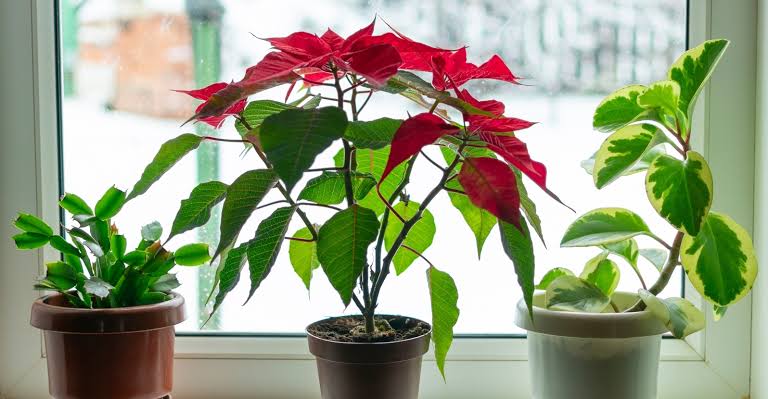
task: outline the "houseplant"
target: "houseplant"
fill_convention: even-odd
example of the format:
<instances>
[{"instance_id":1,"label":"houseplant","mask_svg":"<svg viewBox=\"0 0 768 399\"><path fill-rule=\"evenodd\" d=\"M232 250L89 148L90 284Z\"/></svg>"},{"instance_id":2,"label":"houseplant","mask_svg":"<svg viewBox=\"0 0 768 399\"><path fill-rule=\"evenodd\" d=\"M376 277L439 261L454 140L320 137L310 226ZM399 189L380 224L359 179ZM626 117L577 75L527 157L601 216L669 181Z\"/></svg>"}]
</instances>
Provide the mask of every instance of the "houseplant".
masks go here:
<instances>
[{"instance_id":1,"label":"houseplant","mask_svg":"<svg viewBox=\"0 0 768 399\"><path fill-rule=\"evenodd\" d=\"M728 307L749 293L756 276L757 265L751 239L746 231L728 216L710 210L713 194L712 176L706 160L690 147L692 114L696 100L728 46L728 40L709 40L685 53L670 67L667 79L647 85L631 85L612 93L601 102L594 115L594 129L610 134L586 166L598 188L602 188L624 175L645 172L645 186L649 201L660 216L678 231L670 243L654 234L637 214L623 208L600 208L584 214L569 226L560 244L565 247L597 247L601 252L589 261L579 276L564 267L551 270L536 287L546 292L536 295L535 326L522 305L518 306L517 324L529 330L534 395L537 399L613 397L645 399L655 398L660 340L660 335L667 330L679 339L704 328L705 315L687 299L657 297L667 284L676 268L681 265L692 285L705 300L713 305L715 321L723 315ZM614 292L619 280L619 268L612 258L624 260L636 274L641 288L636 295ZM659 269L658 280L648 287L637 269L638 258L646 258ZM639 249L635 236L645 236L657 241L664 249Z\"/></svg>"},{"instance_id":2,"label":"houseplant","mask_svg":"<svg viewBox=\"0 0 768 399\"><path fill-rule=\"evenodd\" d=\"M165 171L204 140L243 143L261 159L262 168L246 172L228 185L216 182L203 183L190 193L190 212L207 215L197 220L202 226L213 206L223 201L218 245L213 258L221 257L213 312L237 283L247 259L250 284L249 298L269 274L285 239L290 241L288 250L293 267L308 289L314 269L320 267L338 293L345 307L354 302L361 315L322 320L307 327L310 349L317 358L323 398L417 398L421 357L428 348L431 333L439 369L442 373L458 315L458 292L451 276L435 267L423 254L432 242L436 227L428 206L440 192L446 192L477 238L478 253L497 220L502 243L514 266L528 305L533 295L533 252L529 226L540 232L538 215L521 182L524 174L546 191L546 167L530 158L525 144L513 132L530 127L533 123L504 116L504 105L496 100L476 100L462 85L473 79L493 79L514 83L517 79L497 55L479 66L467 62L466 49L446 50L416 42L395 31L374 36L374 22L345 39L329 29L321 36L303 32L267 40L275 49L249 69L240 82L215 84L185 93L204 101L191 119L218 127L231 115L241 137L229 138L183 135L164 144L150 169ZM432 325L412 318L375 314L379 296L389 272L404 273L419 257L425 261L432 309ZM361 120L361 113L373 95L399 95L425 108L425 112L402 119L385 118ZM424 199L410 198L407 188L416 160L436 167L441 175ZM241 244L235 243L246 221L256 209L281 204L260 223L253 238ZM281 85L289 85L285 101L249 100L247 96ZM311 206L329 208L333 215L321 225L313 223L302 209ZM334 164L313 166L315 157L335 143L341 145ZM446 163L433 160L422 149L435 143L441 147ZM291 194L302 177L317 172L296 195ZM298 217L305 227L288 235L288 224ZM268 192L276 190L282 199L261 204ZM306 91L294 101L288 101L297 83ZM410 71L432 74L431 83Z\"/></svg>"},{"instance_id":3,"label":"houseplant","mask_svg":"<svg viewBox=\"0 0 768 399\"><path fill-rule=\"evenodd\" d=\"M207 244L187 244L170 253L161 242L162 227L156 222L143 226L141 233L142 239L134 250L128 252L127 241L112 222L126 201L126 193L111 186L92 209L82 198L70 193L65 194L58 204L72 215L77 225L66 229L67 238L58 234L42 220L32 215L21 213L13 223L22 231L13 237L17 248L28 250L49 245L61 254L61 260L47 263L45 272L34 288L58 293L39 298L32 306L31 324L44 331L49 379L49 391L54 398L95 398L156 399L170 394L173 380L174 326L185 319L183 297L170 291L180 285L174 275L167 273L176 265L193 266L207 262L210 258Z\"/></svg>"}]
</instances>

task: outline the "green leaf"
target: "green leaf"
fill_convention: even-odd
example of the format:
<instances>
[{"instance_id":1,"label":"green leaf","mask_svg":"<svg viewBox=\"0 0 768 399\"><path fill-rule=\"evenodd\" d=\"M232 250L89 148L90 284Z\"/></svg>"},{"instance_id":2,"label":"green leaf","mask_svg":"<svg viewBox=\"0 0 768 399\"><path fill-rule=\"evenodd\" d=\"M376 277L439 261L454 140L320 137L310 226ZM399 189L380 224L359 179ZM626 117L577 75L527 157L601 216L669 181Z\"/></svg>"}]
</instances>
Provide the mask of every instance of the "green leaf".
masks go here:
<instances>
[{"instance_id":1,"label":"green leaf","mask_svg":"<svg viewBox=\"0 0 768 399\"><path fill-rule=\"evenodd\" d=\"M308 101L304 103L301 107L305 109L312 109L317 108L320 104L322 100L322 97L319 93L318 95L312 96Z\"/></svg>"},{"instance_id":2,"label":"green leaf","mask_svg":"<svg viewBox=\"0 0 768 399\"><path fill-rule=\"evenodd\" d=\"M409 89L434 100L438 100L441 103L455 108L465 114L493 116L490 112L482 110L453 96L447 91L437 91L432 85L413 73L406 71L400 71L387 82L388 91L398 93L404 94L408 93Z\"/></svg>"},{"instance_id":3,"label":"green leaf","mask_svg":"<svg viewBox=\"0 0 768 399\"><path fill-rule=\"evenodd\" d=\"M602 245L601 247L606 250L623 258L637 271L637 263L639 252L638 245L634 238L631 238L626 240L614 243Z\"/></svg>"},{"instance_id":4,"label":"green leaf","mask_svg":"<svg viewBox=\"0 0 768 399\"><path fill-rule=\"evenodd\" d=\"M242 112L242 116L252 129L259 127L267 117L289 109L294 109L295 107L281 102L270 100L257 100L249 103Z\"/></svg>"},{"instance_id":5,"label":"green leaf","mask_svg":"<svg viewBox=\"0 0 768 399\"><path fill-rule=\"evenodd\" d=\"M539 283L534 288L541 290L546 290L551 283L558 278L562 276L574 276L574 274L570 269L558 267L550 270L544 275Z\"/></svg>"},{"instance_id":6,"label":"green leaf","mask_svg":"<svg viewBox=\"0 0 768 399\"><path fill-rule=\"evenodd\" d=\"M86 293L94 295L100 298L105 298L109 296L110 292L114 287L110 284L96 277L92 277L84 280L84 289Z\"/></svg>"},{"instance_id":7,"label":"green leaf","mask_svg":"<svg viewBox=\"0 0 768 399\"><path fill-rule=\"evenodd\" d=\"M524 213L527 219L529 224L533 227L542 243L546 246L541 225L541 220L537 212L536 206L529 196L522 177L522 172L516 168L513 168L513 172L515 173L518 192L520 199L520 206Z\"/></svg>"},{"instance_id":8,"label":"green leaf","mask_svg":"<svg viewBox=\"0 0 768 399\"><path fill-rule=\"evenodd\" d=\"M122 261L126 264L130 266L140 266L144 265L147 261L149 256L147 252L142 250L135 250L128 253L123 256Z\"/></svg>"},{"instance_id":9,"label":"green leaf","mask_svg":"<svg viewBox=\"0 0 768 399\"><path fill-rule=\"evenodd\" d=\"M712 203L713 182L711 172L705 159L695 151L688 151L686 160L682 161L670 156L665 155L657 157L650 166L646 179L646 190L649 200L658 213L677 229L690 235L696 235L700 230L702 223L710 208Z\"/></svg>"},{"instance_id":10,"label":"green leaf","mask_svg":"<svg viewBox=\"0 0 768 399\"><path fill-rule=\"evenodd\" d=\"M246 255L249 263L251 286L246 303L247 303L260 285L262 281L266 278L275 262L281 248L288 226L296 208L294 207L284 207L276 210L268 217L263 220L257 228L254 238L249 241Z\"/></svg>"},{"instance_id":11,"label":"green leaf","mask_svg":"<svg viewBox=\"0 0 768 399\"><path fill-rule=\"evenodd\" d=\"M644 108L659 108L671 115L675 115L678 105L680 94L680 87L678 83L672 80L656 82L649 86L647 90L637 98L638 105Z\"/></svg>"},{"instance_id":12,"label":"green leaf","mask_svg":"<svg viewBox=\"0 0 768 399\"><path fill-rule=\"evenodd\" d=\"M420 219L416 222L408 233L402 244L405 245L422 254L431 246L436 230L434 218L429 210L425 209ZM401 274L418 258L418 255L407 249L400 247L393 258L397 276ZM384 235L384 240L387 251L391 249L404 226L403 222L392 216L388 219L388 223ZM406 202L399 202L393 206L396 212L407 221L413 218L419 209L420 204L412 201Z\"/></svg>"},{"instance_id":13,"label":"green leaf","mask_svg":"<svg viewBox=\"0 0 768 399\"><path fill-rule=\"evenodd\" d=\"M23 250L40 248L48 243L51 237L47 235L36 233L25 232L13 236L13 239L17 248Z\"/></svg>"},{"instance_id":14,"label":"green leaf","mask_svg":"<svg viewBox=\"0 0 768 399\"><path fill-rule=\"evenodd\" d=\"M662 143L666 142L666 138L663 132L652 124L636 124L623 127L612 134L603 142L600 148L596 153L592 173L595 186L600 189L622 176L638 171L636 165L643 160L644 156Z\"/></svg>"},{"instance_id":15,"label":"green leaf","mask_svg":"<svg viewBox=\"0 0 768 399\"><path fill-rule=\"evenodd\" d=\"M188 198L181 201L180 207L174 219L169 238L203 225L210 219L211 209L224 199L226 195L228 187L226 184L216 181L209 181L198 185L193 189Z\"/></svg>"},{"instance_id":16,"label":"green leaf","mask_svg":"<svg viewBox=\"0 0 768 399\"><path fill-rule=\"evenodd\" d=\"M106 220L115 216L123 206L126 201L126 196L125 192L112 186L105 193L97 203L95 207L95 216L101 220Z\"/></svg>"},{"instance_id":17,"label":"green leaf","mask_svg":"<svg viewBox=\"0 0 768 399\"><path fill-rule=\"evenodd\" d=\"M221 259L224 263L219 274L218 292L215 301L211 315L215 313L229 292L232 291L239 281L241 272L245 263L245 255L248 243L244 243L239 246L232 248L228 253L226 258Z\"/></svg>"},{"instance_id":18,"label":"green leaf","mask_svg":"<svg viewBox=\"0 0 768 399\"><path fill-rule=\"evenodd\" d=\"M344 200L346 195L345 176L343 172L324 172L319 176L308 181L305 187L300 193L298 199L312 201L321 204L331 205L340 203ZM365 174L354 172L352 174L352 184L355 199L360 200L366 196L376 184L376 180L369 174Z\"/></svg>"},{"instance_id":19,"label":"green leaf","mask_svg":"<svg viewBox=\"0 0 768 399\"><path fill-rule=\"evenodd\" d=\"M448 192L449 199L454 207L459 211L475 237L478 259L480 258L483 246L488 236L495 226L497 222L497 218L489 212L474 205L466 195L452 192ZM456 154L448 148L442 147L440 148L447 163L452 162ZM458 190L464 190L455 178L454 179L446 183L447 188ZM521 185L523 187L522 179L517 179L518 187L521 197L521 205L525 209L529 209L524 206L525 199L528 197L520 190ZM535 213L535 204L532 211ZM530 217L526 210L526 216Z\"/></svg>"},{"instance_id":20,"label":"green leaf","mask_svg":"<svg viewBox=\"0 0 768 399\"><path fill-rule=\"evenodd\" d=\"M717 64L722 57L730 41L723 39L707 40L698 46L685 52L673 63L668 72L668 78L678 83L680 87L679 109L683 111L689 120L691 120L695 103L699 94L707 82L714 70Z\"/></svg>"},{"instance_id":21,"label":"green leaf","mask_svg":"<svg viewBox=\"0 0 768 399\"><path fill-rule=\"evenodd\" d=\"M309 289L312 276L313 270L320 266L317 256L317 241L305 241L291 240L289 243L289 258L294 270L304 283L307 289ZM312 234L308 228L304 227L293 234L293 238L308 240L312 239ZM320 227L314 227L317 229Z\"/></svg>"},{"instance_id":22,"label":"green leaf","mask_svg":"<svg viewBox=\"0 0 768 399\"><path fill-rule=\"evenodd\" d=\"M157 241L161 238L163 230L162 226L158 221L154 221L146 225L142 226L141 231L141 235L142 239L146 241L153 242Z\"/></svg>"},{"instance_id":23,"label":"green leaf","mask_svg":"<svg viewBox=\"0 0 768 399\"><path fill-rule=\"evenodd\" d=\"M289 192L301 178L305 170L311 167L316 157L334 141L343 137L347 124L347 117L345 112L335 107L326 107L315 109L289 109L268 117L263 122L260 132L260 138L263 149L273 166L276 173L285 183Z\"/></svg>"},{"instance_id":24,"label":"green leaf","mask_svg":"<svg viewBox=\"0 0 768 399\"><path fill-rule=\"evenodd\" d=\"M656 146L647 151L640 160L633 164L633 165L623 172L621 176L628 176L643 171L647 170L653 160L661 154L666 154L666 149L662 146ZM581 161L581 166L589 175L593 175L593 171L597 153L596 151L589 159Z\"/></svg>"},{"instance_id":25,"label":"green leaf","mask_svg":"<svg viewBox=\"0 0 768 399\"><path fill-rule=\"evenodd\" d=\"M435 356L438 368L445 379L445 361L453 340L453 329L459 318L459 310L457 306L458 300L458 291L452 277L447 273L440 271L432 266L427 271L427 279L429 287L432 316L432 337L435 347Z\"/></svg>"},{"instance_id":26,"label":"green leaf","mask_svg":"<svg viewBox=\"0 0 768 399\"><path fill-rule=\"evenodd\" d=\"M175 263L182 266L197 266L205 263L211 260L208 244L202 243L191 243L183 246L177 249L174 254Z\"/></svg>"},{"instance_id":27,"label":"green leaf","mask_svg":"<svg viewBox=\"0 0 768 399\"><path fill-rule=\"evenodd\" d=\"M353 121L348 124L344 137L353 143L357 149L361 149L365 148L370 149L380 149L390 144L395 133L401 125L402 120L387 118L380 118L372 121Z\"/></svg>"},{"instance_id":28,"label":"green leaf","mask_svg":"<svg viewBox=\"0 0 768 399\"><path fill-rule=\"evenodd\" d=\"M533 246L528 226L527 220L521 216L520 221L520 229L511 224L505 222L501 220L498 221L501 241L503 249L507 255L513 262L518 284L522 290L524 299L532 317L535 265L535 260Z\"/></svg>"},{"instance_id":29,"label":"green leaf","mask_svg":"<svg viewBox=\"0 0 768 399\"><path fill-rule=\"evenodd\" d=\"M607 258L609 252L603 252L587 262L580 276L580 278L593 284L599 288L606 296L610 297L617 287L620 280L620 272L618 267L615 262Z\"/></svg>"},{"instance_id":30,"label":"green leaf","mask_svg":"<svg viewBox=\"0 0 768 399\"><path fill-rule=\"evenodd\" d=\"M648 249L639 249L639 254L655 266L656 269L660 271L666 262L668 256L668 252L664 250L655 248L650 248Z\"/></svg>"},{"instance_id":31,"label":"green leaf","mask_svg":"<svg viewBox=\"0 0 768 399\"><path fill-rule=\"evenodd\" d=\"M274 186L276 182L276 175L271 170L252 170L242 174L228 187L221 214L220 231L220 240L213 257L216 258L224 248L228 247L237 237L244 224L265 196Z\"/></svg>"},{"instance_id":32,"label":"green leaf","mask_svg":"<svg viewBox=\"0 0 768 399\"><path fill-rule=\"evenodd\" d=\"M602 290L593 284L580 278L573 276L561 276L550 283L546 291L545 297L546 307L553 310L597 313L601 313L610 304L610 298L604 294Z\"/></svg>"},{"instance_id":33,"label":"green leaf","mask_svg":"<svg viewBox=\"0 0 768 399\"><path fill-rule=\"evenodd\" d=\"M561 241L561 247L576 247L601 245L619 242L641 234L651 235L649 228L640 216L631 211L621 208L598 208L583 215L573 222L566 231Z\"/></svg>"},{"instance_id":34,"label":"green leaf","mask_svg":"<svg viewBox=\"0 0 768 399\"><path fill-rule=\"evenodd\" d=\"M380 181L390 153L390 147L388 146L377 150L367 149L359 149L355 151L355 159L357 167L357 172L370 174L376 181ZM404 179L407 167L407 163L403 163L393 169L384 181L382 181L379 188L384 198L389 198ZM372 190L362 199L358 203L362 206L373 210L377 215L381 215L387 207L379 197L376 191ZM340 168L343 164L343 149L336 154L334 158L336 166Z\"/></svg>"},{"instance_id":35,"label":"green leaf","mask_svg":"<svg viewBox=\"0 0 768 399\"><path fill-rule=\"evenodd\" d=\"M193 134L183 134L162 144L152 161L146 166L139 180L134 186L129 195L127 196L126 201L130 200L144 193L169 170L180 160L191 151L197 148L204 138ZM98 214L98 205L97 207L97 216Z\"/></svg>"},{"instance_id":36,"label":"green leaf","mask_svg":"<svg viewBox=\"0 0 768 399\"><path fill-rule=\"evenodd\" d=\"M30 214L20 213L14 221L14 225L21 230L25 232L35 233L49 236L53 234L53 229L43 221L35 216Z\"/></svg>"},{"instance_id":37,"label":"green leaf","mask_svg":"<svg viewBox=\"0 0 768 399\"><path fill-rule=\"evenodd\" d=\"M725 314L728 308L726 307L722 307L718 305L714 304L713 307L713 317L714 321L719 321Z\"/></svg>"},{"instance_id":38,"label":"green leaf","mask_svg":"<svg viewBox=\"0 0 768 399\"><path fill-rule=\"evenodd\" d=\"M317 246L317 254L321 265L330 282L340 295L345 306L350 303L354 286L364 267L368 267L366 255L368 247L377 237L379 222L374 212L356 204L334 215L320 228Z\"/></svg>"},{"instance_id":39,"label":"green leaf","mask_svg":"<svg viewBox=\"0 0 768 399\"><path fill-rule=\"evenodd\" d=\"M639 292L640 297L654 316L663 323L676 338L681 339L693 333L703 329L705 325L705 319L704 314L689 301L682 298L670 298L662 299L655 296L650 292L641 289Z\"/></svg>"},{"instance_id":40,"label":"green leaf","mask_svg":"<svg viewBox=\"0 0 768 399\"><path fill-rule=\"evenodd\" d=\"M110 246L114 255L118 259L122 259L126 252L127 242L126 238L123 235L115 234L110 237Z\"/></svg>"},{"instance_id":41,"label":"green leaf","mask_svg":"<svg viewBox=\"0 0 768 399\"><path fill-rule=\"evenodd\" d=\"M64 262L57 261L57 262L46 263L46 274L45 278L56 286L57 289L61 291L66 291L74 287L76 284L77 277L74 268L70 265Z\"/></svg>"},{"instance_id":42,"label":"green leaf","mask_svg":"<svg viewBox=\"0 0 768 399\"><path fill-rule=\"evenodd\" d=\"M696 236L685 235L682 242L681 251L681 262L694 288L709 301L720 306L727 306L736 302L747 294L754 284L757 272L757 263L752 242L746 230L729 217L712 211L706 217L700 233Z\"/></svg>"},{"instance_id":43,"label":"green leaf","mask_svg":"<svg viewBox=\"0 0 768 399\"><path fill-rule=\"evenodd\" d=\"M109 252L111 245L109 238L110 225L106 221L98 220L90 225L90 235L95 239L97 244L104 253Z\"/></svg>"},{"instance_id":44,"label":"green leaf","mask_svg":"<svg viewBox=\"0 0 768 399\"><path fill-rule=\"evenodd\" d=\"M69 193L65 193L59 202L59 206L69 212L73 215L93 215L93 211L83 199L78 196L74 194Z\"/></svg>"},{"instance_id":45,"label":"green leaf","mask_svg":"<svg viewBox=\"0 0 768 399\"><path fill-rule=\"evenodd\" d=\"M174 289L179 287L181 285L177 278L175 274L166 274L160 277L159 277L157 281L152 285L151 290L154 291L169 293Z\"/></svg>"},{"instance_id":46,"label":"green leaf","mask_svg":"<svg viewBox=\"0 0 768 399\"><path fill-rule=\"evenodd\" d=\"M81 255L80 251L74 246L66 241L63 237L57 235L50 237L50 245L55 249L59 251L64 254L74 255L72 256L80 257Z\"/></svg>"},{"instance_id":47,"label":"green leaf","mask_svg":"<svg viewBox=\"0 0 768 399\"><path fill-rule=\"evenodd\" d=\"M610 132L627 125L642 118L647 111L637 103L637 98L647 90L647 87L640 85L631 85L622 88L610 94L602 100L595 112L593 118L593 127L597 130L603 132Z\"/></svg>"}]
</instances>

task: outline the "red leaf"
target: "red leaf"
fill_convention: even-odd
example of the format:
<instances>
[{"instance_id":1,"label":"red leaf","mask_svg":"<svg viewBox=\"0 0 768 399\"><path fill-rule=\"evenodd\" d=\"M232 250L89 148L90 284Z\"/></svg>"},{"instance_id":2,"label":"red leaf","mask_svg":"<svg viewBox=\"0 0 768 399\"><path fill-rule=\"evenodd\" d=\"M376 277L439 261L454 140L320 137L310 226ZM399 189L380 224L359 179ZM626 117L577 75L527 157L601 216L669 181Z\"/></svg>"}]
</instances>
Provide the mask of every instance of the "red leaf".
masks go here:
<instances>
[{"instance_id":1,"label":"red leaf","mask_svg":"<svg viewBox=\"0 0 768 399\"><path fill-rule=\"evenodd\" d=\"M331 48L331 49L335 51L340 50L344 43L344 39L339 35L335 32L329 28L320 38L327 43Z\"/></svg>"},{"instance_id":2,"label":"red leaf","mask_svg":"<svg viewBox=\"0 0 768 399\"><path fill-rule=\"evenodd\" d=\"M496 55L492 56L488 61L479 67L466 61L466 49L462 48L450 54L443 53L432 59L433 85L437 90L445 90L449 88L457 89L470 80L479 79L492 79L510 82L511 83L517 83L517 78L509 69L500 57Z\"/></svg>"},{"instance_id":3,"label":"red leaf","mask_svg":"<svg viewBox=\"0 0 768 399\"><path fill-rule=\"evenodd\" d=\"M286 37L280 38L270 38L266 39L275 48L297 59L304 61L308 61L325 55L329 55L333 51L331 47L327 42L316 35L305 32L296 32Z\"/></svg>"},{"instance_id":4,"label":"red leaf","mask_svg":"<svg viewBox=\"0 0 768 399\"><path fill-rule=\"evenodd\" d=\"M505 110L505 106L502 102L495 100L478 100L474 97L471 94L468 90L464 89L460 92L457 92L457 97L473 106L482 110L490 112L495 115L500 116L504 114Z\"/></svg>"},{"instance_id":5,"label":"red leaf","mask_svg":"<svg viewBox=\"0 0 768 399\"><path fill-rule=\"evenodd\" d=\"M375 86L381 86L391 77L396 74L402 62L399 54L395 48L388 44L377 44L351 53L345 57L351 70L356 73L365 77L371 83ZM356 44L353 48L357 47Z\"/></svg>"},{"instance_id":6,"label":"red leaf","mask_svg":"<svg viewBox=\"0 0 768 399\"><path fill-rule=\"evenodd\" d=\"M403 69L425 71L431 71L431 61L432 57L445 53L450 53L449 50L434 47L418 42L412 40L402 35L395 31L395 33L386 33L382 35L367 38L358 42L358 45L388 44L394 47L399 54L403 62L400 68Z\"/></svg>"},{"instance_id":7,"label":"red leaf","mask_svg":"<svg viewBox=\"0 0 768 399\"><path fill-rule=\"evenodd\" d=\"M228 83L222 82L218 82L205 87L200 89L190 90L175 90L175 91L187 94L197 99L205 101L209 99L212 95L226 87Z\"/></svg>"},{"instance_id":8,"label":"red leaf","mask_svg":"<svg viewBox=\"0 0 768 399\"><path fill-rule=\"evenodd\" d=\"M533 126L535 122L526 121L518 118L502 117L498 117L494 118L481 115L471 115L466 118L470 125L470 131L475 132L497 132L501 133L508 132L512 132L525 129Z\"/></svg>"},{"instance_id":9,"label":"red leaf","mask_svg":"<svg viewBox=\"0 0 768 399\"><path fill-rule=\"evenodd\" d=\"M481 133L480 138L488 144L488 148L495 152L527 176L538 185L546 190L546 177L547 173L545 165L539 162L532 160L525 143L516 137L508 135L497 135L486 133Z\"/></svg>"},{"instance_id":10,"label":"red leaf","mask_svg":"<svg viewBox=\"0 0 768 399\"><path fill-rule=\"evenodd\" d=\"M176 90L177 92L181 92L189 95L197 99L204 100L196 109L196 113L207 105L211 97L229 85L223 82L218 82L203 88L194 90ZM200 121L210 125L215 128L219 128L227 117L232 115L236 115L242 112L246 104L245 100L238 101L219 115L202 118L199 119Z\"/></svg>"},{"instance_id":11,"label":"red leaf","mask_svg":"<svg viewBox=\"0 0 768 399\"><path fill-rule=\"evenodd\" d=\"M520 198L517 188L515 175L508 165L496 159L483 157L484 158L468 158L464 159L462 168L458 176L459 182L473 204L488 211L502 220L520 228Z\"/></svg>"},{"instance_id":12,"label":"red leaf","mask_svg":"<svg viewBox=\"0 0 768 399\"><path fill-rule=\"evenodd\" d=\"M348 52L357 41L371 36L374 30L375 22L375 18L370 24L354 33L347 38L344 42L341 48L340 52Z\"/></svg>"},{"instance_id":13,"label":"red leaf","mask_svg":"<svg viewBox=\"0 0 768 399\"><path fill-rule=\"evenodd\" d=\"M392 140L390 154L381 178L379 182L383 181L392 170L403 162L419 152L425 146L433 143L442 136L456 134L461 130L457 127L446 123L434 114L426 113L421 113L404 121L396 132Z\"/></svg>"}]
</instances>

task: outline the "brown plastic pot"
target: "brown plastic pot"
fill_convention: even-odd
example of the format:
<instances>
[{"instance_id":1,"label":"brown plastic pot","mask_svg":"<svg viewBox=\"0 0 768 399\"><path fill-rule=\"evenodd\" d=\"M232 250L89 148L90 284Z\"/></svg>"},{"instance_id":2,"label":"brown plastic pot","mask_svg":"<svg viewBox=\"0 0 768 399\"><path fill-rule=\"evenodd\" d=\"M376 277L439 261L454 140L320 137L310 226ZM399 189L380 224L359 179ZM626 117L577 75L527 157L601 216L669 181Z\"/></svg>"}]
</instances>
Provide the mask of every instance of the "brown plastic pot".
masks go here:
<instances>
[{"instance_id":1,"label":"brown plastic pot","mask_svg":"<svg viewBox=\"0 0 768 399\"><path fill-rule=\"evenodd\" d=\"M63 295L56 294L40 298L33 303L31 314L31 325L44 331L47 360L50 394L56 399L158 399L171 393L173 380L174 326L185 319L184 298L175 293L169 301L153 305L108 309L83 309L70 307Z\"/></svg>"},{"instance_id":2,"label":"brown plastic pot","mask_svg":"<svg viewBox=\"0 0 768 399\"><path fill-rule=\"evenodd\" d=\"M367 343L330 341L316 336L309 332L309 328L326 320L311 324L307 331L310 351L316 358L322 399L418 399L422 358L429 348L431 330L423 335L403 341Z\"/></svg>"}]
</instances>

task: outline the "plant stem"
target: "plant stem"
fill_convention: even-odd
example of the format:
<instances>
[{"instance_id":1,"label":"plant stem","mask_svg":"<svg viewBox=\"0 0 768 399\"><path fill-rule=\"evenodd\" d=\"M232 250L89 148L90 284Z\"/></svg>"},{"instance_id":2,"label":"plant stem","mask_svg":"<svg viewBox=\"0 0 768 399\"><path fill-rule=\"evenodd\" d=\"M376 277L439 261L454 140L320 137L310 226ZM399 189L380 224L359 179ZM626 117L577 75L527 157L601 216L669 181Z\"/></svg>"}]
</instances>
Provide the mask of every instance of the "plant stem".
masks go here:
<instances>
[{"instance_id":1,"label":"plant stem","mask_svg":"<svg viewBox=\"0 0 768 399\"><path fill-rule=\"evenodd\" d=\"M647 290L654 295L658 295L668 284L675 269L679 263L679 256L681 248L682 240L684 236L684 232L678 232L675 237L666 263L662 269L657 281ZM645 310L645 303L641 300L625 312L633 312Z\"/></svg>"},{"instance_id":2,"label":"plant stem","mask_svg":"<svg viewBox=\"0 0 768 399\"><path fill-rule=\"evenodd\" d=\"M309 202L297 202L298 207L299 206L310 206L321 207L331 209L338 211L341 211L342 209L338 207L330 205L317 203Z\"/></svg>"},{"instance_id":3,"label":"plant stem","mask_svg":"<svg viewBox=\"0 0 768 399\"><path fill-rule=\"evenodd\" d=\"M445 169L445 168L430 158L424 151L420 151L420 154L428 161L437 168L442 171L446 170Z\"/></svg>"}]
</instances>

